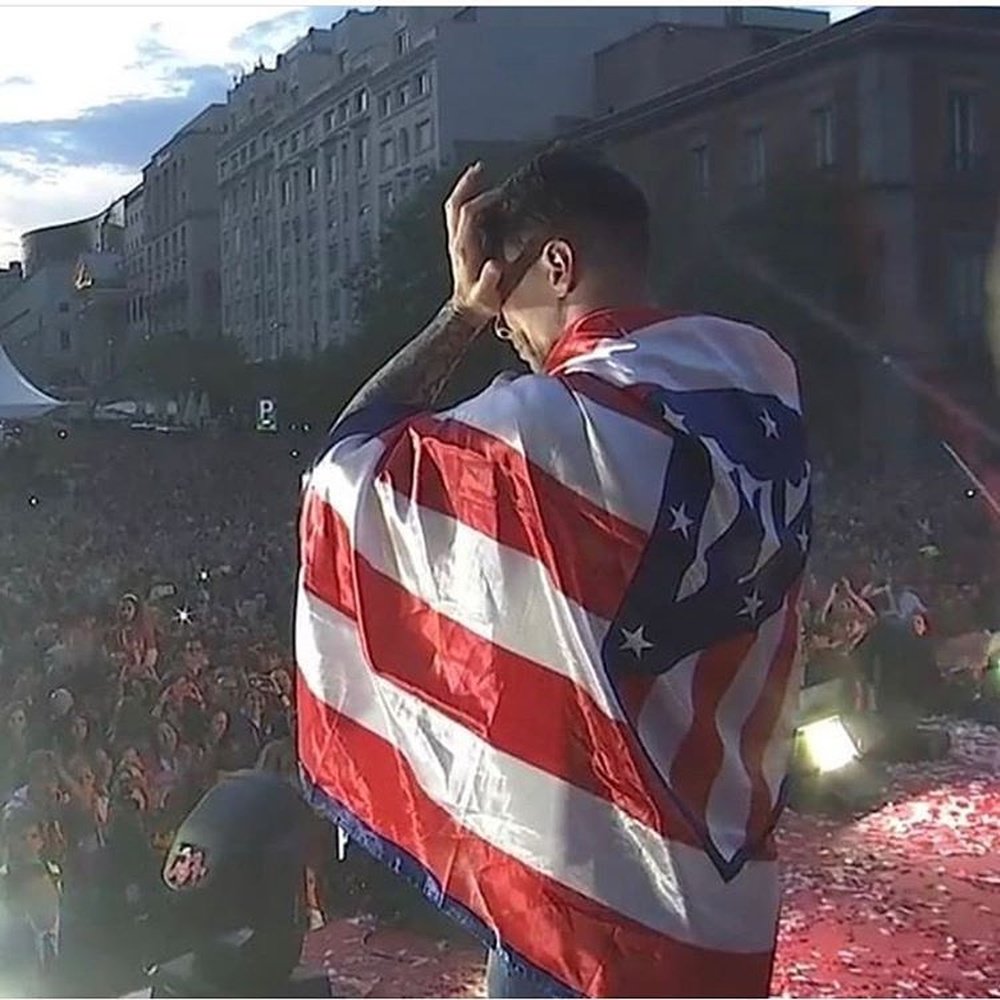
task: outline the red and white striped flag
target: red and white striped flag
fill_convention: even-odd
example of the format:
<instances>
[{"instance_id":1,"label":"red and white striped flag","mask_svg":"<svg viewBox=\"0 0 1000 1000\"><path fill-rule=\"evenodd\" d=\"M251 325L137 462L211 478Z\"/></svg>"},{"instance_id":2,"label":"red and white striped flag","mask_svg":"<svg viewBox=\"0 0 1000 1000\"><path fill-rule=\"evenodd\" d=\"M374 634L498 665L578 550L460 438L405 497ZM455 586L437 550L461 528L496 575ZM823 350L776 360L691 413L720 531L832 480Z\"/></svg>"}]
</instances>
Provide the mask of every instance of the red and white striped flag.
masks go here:
<instances>
[{"instance_id":1,"label":"red and white striped flag","mask_svg":"<svg viewBox=\"0 0 1000 1000\"><path fill-rule=\"evenodd\" d=\"M809 476L795 368L771 337L751 327L708 316L678 318L637 310L597 312L578 322L555 346L544 373L500 383L445 413L406 413L375 405L340 424L306 482L301 520L301 572L296 617L300 761L312 801L353 836L557 995L766 995L776 935L778 882L771 832L780 807L799 684L797 594L810 537Z\"/></svg>"}]
</instances>

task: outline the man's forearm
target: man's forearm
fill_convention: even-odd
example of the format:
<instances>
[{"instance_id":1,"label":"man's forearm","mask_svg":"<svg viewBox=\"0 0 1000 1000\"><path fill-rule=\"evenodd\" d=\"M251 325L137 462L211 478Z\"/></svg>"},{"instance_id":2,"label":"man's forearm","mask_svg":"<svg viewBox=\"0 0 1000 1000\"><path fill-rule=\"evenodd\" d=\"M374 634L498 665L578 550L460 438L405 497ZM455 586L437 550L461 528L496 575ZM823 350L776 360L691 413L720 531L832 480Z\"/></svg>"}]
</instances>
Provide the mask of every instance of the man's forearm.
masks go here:
<instances>
[{"instance_id":1,"label":"man's forearm","mask_svg":"<svg viewBox=\"0 0 1000 1000\"><path fill-rule=\"evenodd\" d=\"M449 379L481 329L481 324L456 312L449 301L429 323L394 356L372 375L341 412L338 423L363 407L377 400L426 407L434 406Z\"/></svg>"}]
</instances>

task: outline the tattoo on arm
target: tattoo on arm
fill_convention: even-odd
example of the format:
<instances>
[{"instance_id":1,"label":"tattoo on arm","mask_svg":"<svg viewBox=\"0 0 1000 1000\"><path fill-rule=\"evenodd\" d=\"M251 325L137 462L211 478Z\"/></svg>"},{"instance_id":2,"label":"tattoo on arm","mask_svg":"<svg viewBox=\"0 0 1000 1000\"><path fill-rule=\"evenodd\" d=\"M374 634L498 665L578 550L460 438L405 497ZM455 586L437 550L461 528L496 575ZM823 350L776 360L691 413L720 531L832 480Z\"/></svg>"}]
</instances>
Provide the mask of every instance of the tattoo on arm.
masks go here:
<instances>
[{"instance_id":1,"label":"tattoo on arm","mask_svg":"<svg viewBox=\"0 0 1000 1000\"><path fill-rule=\"evenodd\" d=\"M441 395L449 379L480 331L481 326L459 314L448 302L436 315L425 328L369 378L340 414L338 422L378 399L404 404L426 407L433 406Z\"/></svg>"}]
</instances>

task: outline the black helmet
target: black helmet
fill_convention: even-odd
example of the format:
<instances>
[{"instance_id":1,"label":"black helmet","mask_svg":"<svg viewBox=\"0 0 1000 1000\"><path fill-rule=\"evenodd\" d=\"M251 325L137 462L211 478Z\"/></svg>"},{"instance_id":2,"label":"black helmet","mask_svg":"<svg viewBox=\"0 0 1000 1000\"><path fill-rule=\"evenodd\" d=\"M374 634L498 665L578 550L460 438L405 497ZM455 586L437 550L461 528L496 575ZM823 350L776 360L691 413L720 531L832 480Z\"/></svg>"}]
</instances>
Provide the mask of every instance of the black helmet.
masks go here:
<instances>
[{"instance_id":1,"label":"black helmet","mask_svg":"<svg viewBox=\"0 0 1000 1000\"><path fill-rule=\"evenodd\" d=\"M214 992L232 995L273 995L298 962L306 928L301 898L303 888L308 826L311 813L295 787L273 775L259 771L240 771L228 776L206 794L179 827L162 871L187 947L193 951L194 975Z\"/></svg>"}]
</instances>

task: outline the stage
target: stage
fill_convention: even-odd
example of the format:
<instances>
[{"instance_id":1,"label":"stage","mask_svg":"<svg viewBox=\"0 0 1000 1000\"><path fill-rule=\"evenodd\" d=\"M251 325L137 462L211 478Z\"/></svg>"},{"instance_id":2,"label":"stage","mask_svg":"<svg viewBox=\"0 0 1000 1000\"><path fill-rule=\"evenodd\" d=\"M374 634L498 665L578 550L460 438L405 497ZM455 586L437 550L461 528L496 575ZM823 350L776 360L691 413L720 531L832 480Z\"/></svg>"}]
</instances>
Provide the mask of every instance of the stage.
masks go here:
<instances>
[{"instance_id":1,"label":"stage","mask_svg":"<svg viewBox=\"0 0 1000 1000\"><path fill-rule=\"evenodd\" d=\"M1000 817L1000 730L962 723L952 725L953 750L945 762L894 767L889 804L859 821L833 821L787 813L780 836L784 872L785 896L772 994L789 997L843 996L854 997L1000 997ZM478 949L343 919L310 936L306 957L327 968L336 990L343 995L370 997L483 996L483 955Z\"/></svg>"}]
</instances>

